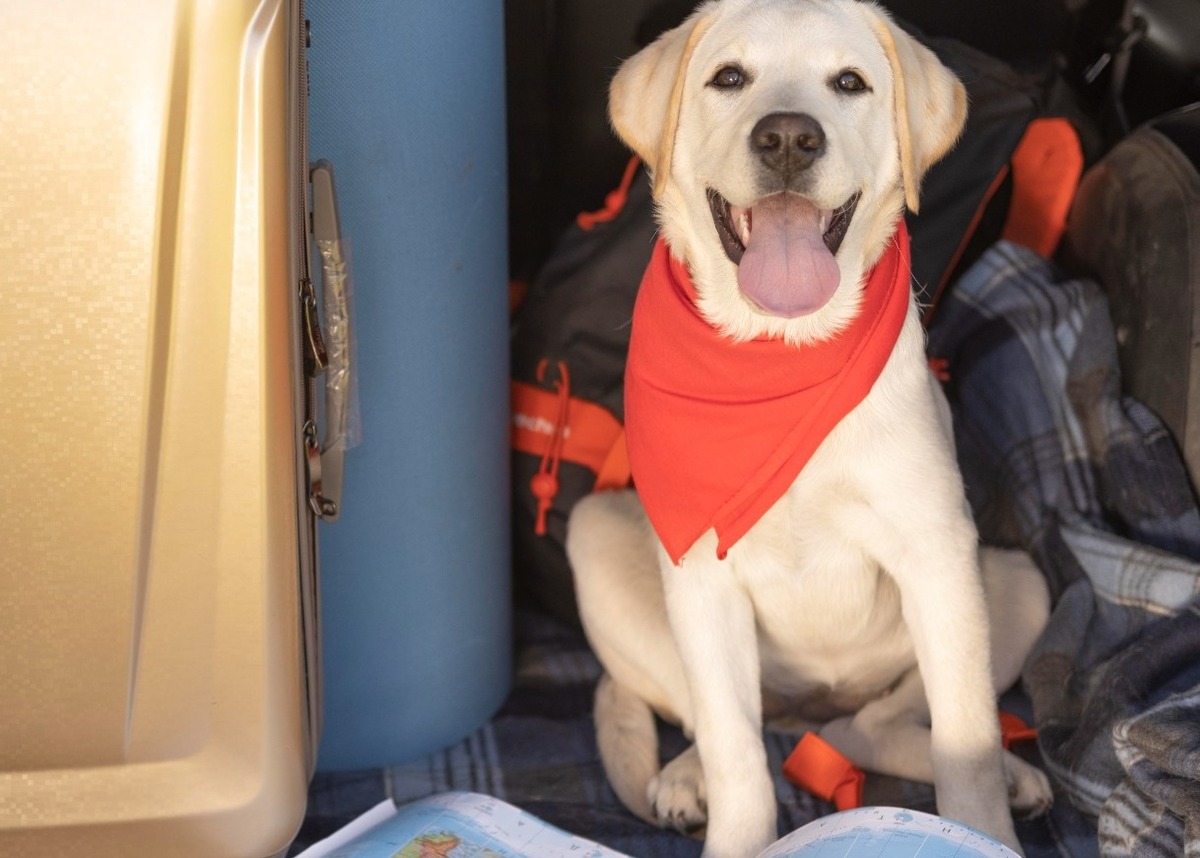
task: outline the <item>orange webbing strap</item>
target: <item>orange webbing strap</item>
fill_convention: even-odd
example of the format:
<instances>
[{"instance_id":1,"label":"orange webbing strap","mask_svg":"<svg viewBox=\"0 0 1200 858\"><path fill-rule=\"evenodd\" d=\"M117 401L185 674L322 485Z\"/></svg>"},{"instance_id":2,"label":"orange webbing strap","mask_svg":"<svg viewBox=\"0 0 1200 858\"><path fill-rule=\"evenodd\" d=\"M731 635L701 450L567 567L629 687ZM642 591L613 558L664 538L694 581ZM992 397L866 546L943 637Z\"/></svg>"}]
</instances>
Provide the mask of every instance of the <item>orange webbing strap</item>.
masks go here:
<instances>
[{"instance_id":1,"label":"orange webbing strap","mask_svg":"<svg viewBox=\"0 0 1200 858\"><path fill-rule=\"evenodd\" d=\"M1083 171L1084 160L1078 132L1070 122L1063 118L1052 117L1036 119L1030 122L1011 159L1013 190L1002 238L1027 247L1047 258L1052 256L1065 230L1068 213Z\"/></svg>"},{"instance_id":2,"label":"orange webbing strap","mask_svg":"<svg viewBox=\"0 0 1200 858\"><path fill-rule=\"evenodd\" d=\"M576 223L581 229L588 231L592 229L598 224L610 221L617 217L623 209L627 201L629 191L641 161L639 157L635 155L628 161L620 184L606 196L604 207L597 211L580 213L576 218Z\"/></svg>"},{"instance_id":3,"label":"orange webbing strap","mask_svg":"<svg viewBox=\"0 0 1200 858\"><path fill-rule=\"evenodd\" d=\"M624 488L631 481L623 426L611 413L597 403L571 396L568 370L564 362L557 362L558 377L553 392L541 386L510 380L510 399L512 423L511 449L540 458L538 471L531 480L530 489L538 501L538 514L534 532L545 533L545 518L558 492L558 465L563 460L585 467L597 474L595 491ZM544 380L546 366L544 361L538 368L538 380Z\"/></svg>"},{"instance_id":4,"label":"orange webbing strap","mask_svg":"<svg viewBox=\"0 0 1200 858\"><path fill-rule=\"evenodd\" d=\"M623 448L624 430L619 420L601 405L578 397L568 396L568 412L566 425L558 426L557 419L561 406L561 391L551 391L533 384L512 380L510 384L510 400L512 415L511 449L535 456L544 456L557 435L563 436L559 454L562 459L585 467L598 474L605 473L610 481L622 486L628 482L627 455Z\"/></svg>"},{"instance_id":5,"label":"orange webbing strap","mask_svg":"<svg viewBox=\"0 0 1200 858\"><path fill-rule=\"evenodd\" d=\"M816 734L810 732L805 734L783 764L783 773L792 784L834 804L838 811L861 807L865 773Z\"/></svg>"}]
</instances>

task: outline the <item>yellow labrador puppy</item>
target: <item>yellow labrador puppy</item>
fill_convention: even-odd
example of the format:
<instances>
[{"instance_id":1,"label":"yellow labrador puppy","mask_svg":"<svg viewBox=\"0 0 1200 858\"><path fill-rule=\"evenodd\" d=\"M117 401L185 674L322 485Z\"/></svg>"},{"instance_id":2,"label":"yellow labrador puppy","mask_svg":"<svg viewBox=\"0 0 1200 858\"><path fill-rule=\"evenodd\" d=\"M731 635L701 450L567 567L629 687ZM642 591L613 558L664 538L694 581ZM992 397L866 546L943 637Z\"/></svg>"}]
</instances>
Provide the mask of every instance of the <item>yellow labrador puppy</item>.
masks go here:
<instances>
[{"instance_id":1,"label":"yellow labrador puppy","mask_svg":"<svg viewBox=\"0 0 1200 858\"><path fill-rule=\"evenodd\" d=\"M630 455L637 491L594 495L579 503L569 523L568 546L585 630L606 671L596 699L597 738L608 776L623 803L644 818L687 831L706 826L705 856L750 856L776 837L776 805L761 734L764 718L818 723L821 736L863 768L935 783L939 810L1018 849L1009 809L1041 812L1052 796L1044 775L1000 748L995 693L1012 683L1047 617L1048 597L1040 574L1022 553L980 550L956 465L948 409L925 360L923 333L909 287L904 205L915 210L921 176L955 143L966 114L965 93L957 79L874 4L852 0L723 0L701 4L691 18L621 65L610 89L615 130L652 168L662 239L638 294L626 387ZM652 713L677 721L696 744L660 770Z\"/></svg>"}]
</instances>

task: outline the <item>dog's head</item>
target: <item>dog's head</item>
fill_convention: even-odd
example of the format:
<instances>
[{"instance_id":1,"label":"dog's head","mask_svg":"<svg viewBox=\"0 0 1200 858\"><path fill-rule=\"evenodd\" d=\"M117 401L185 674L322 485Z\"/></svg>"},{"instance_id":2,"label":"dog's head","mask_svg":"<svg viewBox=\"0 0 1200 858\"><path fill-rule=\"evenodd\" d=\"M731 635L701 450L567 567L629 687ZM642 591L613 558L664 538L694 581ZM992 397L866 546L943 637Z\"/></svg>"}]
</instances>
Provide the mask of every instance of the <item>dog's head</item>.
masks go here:
<instances>
[{"instance_id":1,"label":"dog's head","mask_svg":"<svg viewBox=\"0 0 1200 858\"><path fill-rule=\"evenodd\" d=\"M895 25L885 12L867 0L708 0L683 23L623 63L610 86L610 116L617 133L652 169L661 229L672 251L690 267L704 316L736 340L766 334L801 343L829 336L854 317L864 272L879 258L905 205L916 211L921 176L955 143L965 119L966 99L962 85L928 50Z\"/></svg>"}]
</instances>

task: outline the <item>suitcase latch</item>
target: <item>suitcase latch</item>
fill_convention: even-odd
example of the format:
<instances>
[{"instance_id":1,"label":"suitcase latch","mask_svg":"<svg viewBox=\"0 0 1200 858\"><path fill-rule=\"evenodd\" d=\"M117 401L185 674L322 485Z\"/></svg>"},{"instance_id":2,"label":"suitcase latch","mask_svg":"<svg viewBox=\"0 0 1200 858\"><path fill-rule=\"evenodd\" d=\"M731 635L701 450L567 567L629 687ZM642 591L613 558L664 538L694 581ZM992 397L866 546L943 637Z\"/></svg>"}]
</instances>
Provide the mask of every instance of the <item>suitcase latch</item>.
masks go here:
<instances>
[{"instance_id":1,"label":"suitcase latch","mask_svg":"<svg viewBox=\"0 0 1200 858\"><path fill-rule=\"evenodd\" d=\"M303 439L308 481L308 500L309 506L314 515L323 519L333 519L337 517L338 510L337 503L322 494L321 454L317 426L312 419L306 421L303 427Z\"/></svg>"}]
</instances>

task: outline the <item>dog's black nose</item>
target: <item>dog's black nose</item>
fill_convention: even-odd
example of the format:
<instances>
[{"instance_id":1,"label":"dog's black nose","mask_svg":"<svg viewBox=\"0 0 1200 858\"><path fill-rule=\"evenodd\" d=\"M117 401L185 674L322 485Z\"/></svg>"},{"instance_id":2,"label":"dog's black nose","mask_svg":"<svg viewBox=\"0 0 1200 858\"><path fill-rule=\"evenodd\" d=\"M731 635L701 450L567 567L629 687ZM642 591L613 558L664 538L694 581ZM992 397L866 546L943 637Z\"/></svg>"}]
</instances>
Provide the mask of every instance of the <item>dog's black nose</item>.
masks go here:
<instances>
[{"instance_id":1,"label":"dog's black nose","mask_svg":"<svg viewBox=\"0 0 1200 858\"><path fill-rule=\"evenodd\" d=\"M771 170L787 176L807 169L824 151L826 138L821 125L811 115L799 113L772 113L758 120L750 135L751 148Z\"/></svg>"}]
</instances>

